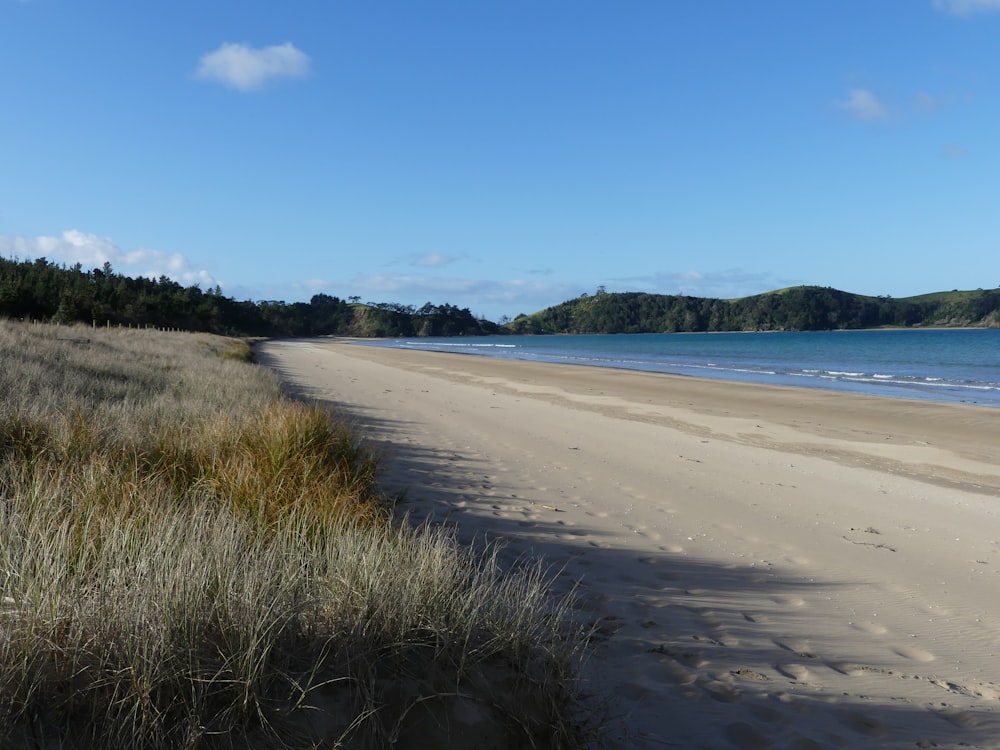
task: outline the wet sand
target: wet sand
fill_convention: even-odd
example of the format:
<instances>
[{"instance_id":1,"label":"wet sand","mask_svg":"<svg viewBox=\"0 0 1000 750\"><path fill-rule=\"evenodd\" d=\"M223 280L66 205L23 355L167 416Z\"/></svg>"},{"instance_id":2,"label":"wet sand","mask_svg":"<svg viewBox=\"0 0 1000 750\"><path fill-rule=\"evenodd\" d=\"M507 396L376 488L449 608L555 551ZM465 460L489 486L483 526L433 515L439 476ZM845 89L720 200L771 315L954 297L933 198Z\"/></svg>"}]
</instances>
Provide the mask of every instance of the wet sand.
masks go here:
<instances>
[{"instance_id":1,"label":"wet sand","mask_svg":"<svg viewBox=\"0 0 1000 750\"><path fill-rule=\"evenodd\" d=\"M385 491L406 493L400 508L414 522L451 523L463 540L503 540L506 557L541 556L558 571L557 590L578 586L582 618L597 625L597 639L584 673L594 710L606 712L607 738L616 747L655 748L1000 747L1000 410L592 368L360 346L334 340L265 342L257 352L295 391L330 403L356 423L383 453Z\"/></svg>"}]
</instances>

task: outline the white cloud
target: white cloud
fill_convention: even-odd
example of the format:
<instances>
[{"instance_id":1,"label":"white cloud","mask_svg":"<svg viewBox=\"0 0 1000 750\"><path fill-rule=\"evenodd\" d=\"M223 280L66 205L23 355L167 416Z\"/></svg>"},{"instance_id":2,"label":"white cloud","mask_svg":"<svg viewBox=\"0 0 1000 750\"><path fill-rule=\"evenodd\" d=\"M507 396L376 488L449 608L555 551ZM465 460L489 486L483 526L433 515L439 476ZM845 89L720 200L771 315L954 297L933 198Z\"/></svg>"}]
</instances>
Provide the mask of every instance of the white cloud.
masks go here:
<instances>
[{"instance_id":1,"label":"white cloud","mask_svg":"<svg viewBox=\"0 0 1000 750\"><path fill-rule=\"evenodd\" d=\"M856 119L867 122L874 122L886 120L889 116L889 110L878 98L874 93L865 89L853 89L847 100L837 100L834 105L847 112Z\"/></svg>"},{"instance_id":2,"label":"white cloud","mask_svg":"<svg viewBox=\"0 0 1000 750\"><path fill-rule=\"evenodd\" d=\"M979 13L983 13L995 11L1000 11L1000 0L933 0L934 7L947 13L958 16L970 16Z\"/></svg>"},{"instance_id":3,"label":"white cloud","mask_svg":"<svg viewBox=\"0 0 1000 750\"><path fill-rule=\"evenodd\" d=\"M444 266L454 262L458 259L454 256L451 256L438 253L428 253L423 255L414 255L409 258L410 263L415 266L427 268L436 268Z\"/></svg>"},{"instance_id":4,"label":"white cloud","mask_svg":"<svg viewBox=\"0 0 1000 750\"><path fill-rule=\"evenodd\" d=\"M110 262L115 272L134 277L158 278L165 276L185 286L200 285L205 289L218 283L206 270L195 268L188 258L178 253L168 253L154 249L142 248L132 251L125 252L111 239L73 229L65 231L59 236L40 236L32 238L0 236L0 255L31 260L44 257L49 261L72 266L79 262L86 271Z\"/></svg>"},{"instance_id":5,"label":"white cloud","mask_svg":"<svg viewBox=\"0 0 1000 750\"><path fill-rule=\"evenodd\" d=\"M245 44L224 43L216 50L202 56L196 75L200 78L218 82L244 92L259 88L271 80L289 77L302 77L308 74L310 67L310 58L291 43L287 43L258 49Z\"/></svg>"}]
</instances>

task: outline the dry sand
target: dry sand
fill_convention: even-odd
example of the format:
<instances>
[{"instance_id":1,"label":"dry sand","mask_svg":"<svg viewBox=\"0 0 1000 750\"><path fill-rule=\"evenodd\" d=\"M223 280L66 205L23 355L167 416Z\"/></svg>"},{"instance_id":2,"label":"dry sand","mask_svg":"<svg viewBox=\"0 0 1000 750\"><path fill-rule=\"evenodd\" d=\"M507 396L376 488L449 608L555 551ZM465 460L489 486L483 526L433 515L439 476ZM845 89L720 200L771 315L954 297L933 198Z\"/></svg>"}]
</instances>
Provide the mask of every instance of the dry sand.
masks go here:
<instances>
[{"instance_id":1,"label":"dry sand","mask_svg":"<svg viewBox=\"0 0 1000 750\"><path fill-rule=\"evenodd\" d=\"M607 741L617 748L1000 747L1000 410L721 382L661 375L359 346L328 340L266 342L258 352L295 390L337 405L385 452L385 490L407 492L403 507L414 519L453 523L462 539L503 539L509 556L536 555L563 569L556 586L580 585L581 616L598 623L599 637L585 670L588 691L609 711Z\"/></svg>"}]
</instances>

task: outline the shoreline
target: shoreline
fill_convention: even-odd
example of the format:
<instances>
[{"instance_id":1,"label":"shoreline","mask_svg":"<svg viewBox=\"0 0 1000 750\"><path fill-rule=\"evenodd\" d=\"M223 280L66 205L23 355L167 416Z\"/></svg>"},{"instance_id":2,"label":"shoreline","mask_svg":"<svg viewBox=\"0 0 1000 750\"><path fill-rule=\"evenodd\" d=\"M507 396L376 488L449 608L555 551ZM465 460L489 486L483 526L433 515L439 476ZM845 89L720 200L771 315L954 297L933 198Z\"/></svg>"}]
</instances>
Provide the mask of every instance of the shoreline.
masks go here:
<instances>
[{"instance_id":1,"label":"shoreline","mask_svg":"<svg viewBox=\"0 0 1000 750\"><path fill-rule=\"evenodd\" d=\"M1000 445L1000 430L990 406L853 393L806 386L779 385L618 368L494 358L465 353L368 346L359 349L399 353L367 356L388 365L401 365L458 382L469 381L497 385L513 395L528 395L608 415L628 416L638 409L645 410L644 420L658 420L666 426L698 434L714 432L722 439L803 454L816 453L816 437L833 440L818 451L847 465L908 472L929 481L944 481L942 475L957 476L956 465L969 469L969 475L959 480L967 489L1000 495L1000 480L976 481L984 466L993 465L995 446ZM713 423L743 411L747 402L755 403L754 416L766 415L770 426L755 424L752 431L733 435L728 429L714 429ZM927 433L930 427L938 438L947 442L953 457L940 457L941 471L935 474L934 442ZM546 393L527 385L526 371L535 379L558 379L559 387ZM625 400L606 380L627 379L629 395ZM454 356L462 360L461 371L440 368ZM815 422L809 412L817 408L828 410L822 425ZM865 422L882 423L893 420L891 431ZM812 436L794 436L789 431L810 432ZM670 412L685 412L683 419ZM895 452L886 446L900 447Z\"/></svg>"},{"instance_id":2,"label":"shoreline","mask_svg":"<svg viewBox=\"0 0 1000 750\"><path fill-rule=\"evenodd\" d=\"M572 347L566 352L559 346L545 346L544 339L597 339L607 337L665 337L672 334L558 334L551 336L514 336L517 342L504 345L505 336L489 336L463 337L433 337L428 340L418 337L396 337L377 339L349 339L358 345L457 354L467 354L496 359L512 359L527 362L562 364L637 372L646 372L735 383L749 383L926 402L970 405L979 407L1000 408L1000 383L993 381L978 383L931 371L922 378L894 369L902 363L852 362L818 362L809 366L817 369L790 366L779 357L772 363L763 358L748 366L729 361L726 354L704 353L691 358L678 349L679 359L662 359L638 344L637 354L617 360L617 347L609 346L607 352L598 344L593 358L586 356L580 361L573 360L580 353ZM793 336L821 336L834 333L855 334L893 334L899 331L912 331L916 335L938 329L907 329L903 328L810 332L723 332L677 334L684 336L787 333ZM947 330L968 333L980 329L956 328ZM536 345L522 340L543 342ZM464 345L471 351L461 351Z\"/></svg>"},{"instance_id":3,"label":"shoreline","mask_svg":"<svg viewBox=\"0 0 1000 750\"><path fill-rule=\"evenodd\" d=\"M597 709L606 708L607 737L615 747L807 747L880 746L994 747L1000 732L1000 606L993 581L1000 572L1000 456L1000 425L981 407L628 371L367 346L329 339L266 342L260 356L297 393L329 403L350 418L384 455L384 490L406 495L399 509L412 523L447 524L465 542L501 541L507 564L537 557L556 571L555 591L577 590L580 617L595 627L594 647L582 677Z\"/></svg>"}]
</instances>

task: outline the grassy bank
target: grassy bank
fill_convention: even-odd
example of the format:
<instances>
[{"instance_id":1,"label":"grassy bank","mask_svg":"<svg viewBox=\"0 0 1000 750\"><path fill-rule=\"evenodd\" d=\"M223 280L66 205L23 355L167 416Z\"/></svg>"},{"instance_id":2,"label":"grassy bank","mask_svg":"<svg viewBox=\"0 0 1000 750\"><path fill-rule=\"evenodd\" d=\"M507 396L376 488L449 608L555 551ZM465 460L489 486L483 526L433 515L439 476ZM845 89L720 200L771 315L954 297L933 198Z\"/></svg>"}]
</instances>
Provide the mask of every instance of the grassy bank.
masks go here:
<instances>
[{"instance_id":1,"label":"grassy bank","mask_svg":"<svg viewBox=\"0 0 1000 750\"><path fill-rule=\"evenodd\" d=\"M584 638L568 618L570 602L548 598L546 577L537 566L502 573L491 555L472 555L443 533L394 527L376 485L377 462L354 433L323 409L286 399L271 373L249 363L249 347L237 340L201 335L132 330L72 328L0 322L0 747L133 748L302 747L569 747L579 742L574 676Z\"/></svg>"}]
</instances>

